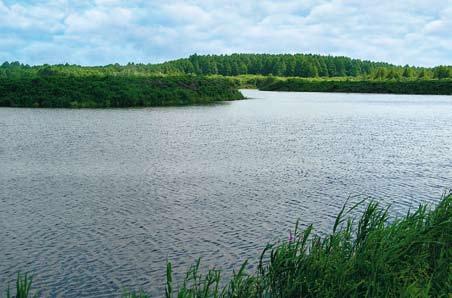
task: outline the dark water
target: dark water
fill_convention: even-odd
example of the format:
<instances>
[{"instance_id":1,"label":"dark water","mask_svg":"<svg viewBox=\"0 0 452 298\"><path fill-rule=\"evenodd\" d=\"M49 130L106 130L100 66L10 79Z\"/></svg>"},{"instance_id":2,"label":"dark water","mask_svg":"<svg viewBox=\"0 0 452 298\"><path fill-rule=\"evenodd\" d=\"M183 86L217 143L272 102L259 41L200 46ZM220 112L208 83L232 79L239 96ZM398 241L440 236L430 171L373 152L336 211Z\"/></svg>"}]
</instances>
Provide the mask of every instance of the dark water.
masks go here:
<instances>
[{"instance_id":1,"label":"dark water","mask_svg":"<svg viewBox=\"0 0 452 298\"><path fill-rule=\"evenodd\" d=\"M421 202L437 202L445 189L452 187L452 96L417 96L350 94L280 93L246 91L246 95L255 99L208 106L141 109L96 110L0 109L0 290L20 270L34 273L34 287L46 289L49 296L82 297L118 296L124 288L143 289L156 294L163 284L165 261L171 258L179 271L201 255L205 264L233 268L246 258L255 258L268 241L285 238L298 217L304 223L315 223L319 232L328 231L338 210L350 194L368 194L378 198L384 204L393 204L391 211L394 216Z\"/></svg>"}]
</instances>

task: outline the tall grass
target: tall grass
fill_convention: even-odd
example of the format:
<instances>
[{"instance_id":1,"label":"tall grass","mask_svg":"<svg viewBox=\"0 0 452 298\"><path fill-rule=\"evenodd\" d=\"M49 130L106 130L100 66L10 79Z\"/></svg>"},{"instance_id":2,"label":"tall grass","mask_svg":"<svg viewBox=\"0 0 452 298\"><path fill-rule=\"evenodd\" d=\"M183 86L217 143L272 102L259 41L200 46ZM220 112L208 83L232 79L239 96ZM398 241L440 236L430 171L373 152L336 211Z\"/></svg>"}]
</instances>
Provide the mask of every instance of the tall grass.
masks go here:
<instances>
[{"instance_id":1,"label":"tall grass","mask_svg":"<svg viewBox=\"0 0 452 298\"><path fill-rule=\"evenodd\" d=\"M15 295L11 294L10 286L8 285L6 293L6 298L21 298L38 297L39 293L32 294L31 288L32 282L32 278L30 277L26 274L22 275L19 272L17 275L16 284L16 288Z\"/></svg>"},{"instance_id":2,"label":"tall grass","mask_svg":"<svg viewBox=\"0 0 452 298\"><path fill-rule=\"evenodd\" d=\"M211 269L202 274L199 260L188 270L183 281L177 285L173 279L172 264L168 261L167 272L166 297L191 298L214 297L450 297L452 276L452 194L446 194L434 210L422 205L402 218L390 220L388 216L388 209L383 209L375 202L370 202L359 218L352 217L350 213L357 205L348 208L344 206L337 217L331 233L323 237L315 235L312 225L303 230L299 230L297 225L292 237L287 241L267 246L261 254L256 272L247 272L247 261L227 280L222 279L220 270ZM128 293L125 297L150 297L143 293Z\"/></svg>"},{"instance_id":3,"label":"tall grass","mask_svg":"<svg viewBox=\"0 0 452 298\"><path fill-rule=\"evenodd\" d=\"M447 297L451 294L452 264L451 254L452 250L452 194L444 195L436 209L429 209L424 205L396 220L390 221L388 217L388 210L380 208L377 202L371 202L358 220L354 220L349 214L357 205L348 209L344 206L337 217L332 231L326 238L314 235L312 225L302 231L295 227L294 238L276 245L267 247L262 253L257 272L253 274L245 273L245 263L219 292L220 279L219 272L213 282L206 282L215 271L209 271L206 277L188 278L193 283L187 284L187 278L180 287L176 297ZM191 271L191 276L198 275L199 262Z\"/></svg>"}]
</instances>

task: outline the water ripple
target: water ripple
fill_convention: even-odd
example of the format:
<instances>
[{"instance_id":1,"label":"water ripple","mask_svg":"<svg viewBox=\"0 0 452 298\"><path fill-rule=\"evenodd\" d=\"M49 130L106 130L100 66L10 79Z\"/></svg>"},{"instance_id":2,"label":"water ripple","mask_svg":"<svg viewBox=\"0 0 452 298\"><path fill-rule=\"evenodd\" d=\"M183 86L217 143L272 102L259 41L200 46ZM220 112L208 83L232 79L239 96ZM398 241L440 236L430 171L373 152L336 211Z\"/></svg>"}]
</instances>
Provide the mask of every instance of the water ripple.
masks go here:
<instances>
[{"instance_id":1,"label":"water ripple","mask_svg":"<svg viewBox=\"0 0 452 298\"><path fill-rule=\"evenodd\" d=\"M199 256L206 265L228 269L237 268L247 257L255 261L260 250L269 242L287 238L288 230L300 218L302 227L314 222L319 234L329 231L338 211L349 196L351 204L370 194L384 205L391 204L391 216L400 215L422 202L435 203L446 188L452 187L452 126L450 119L452 97L342 94L281 93L246 91L249 98L260 98L220 105L172 108L105 110L0 109L0 287L0 291L19 271L31 271L35 276L34 285L51 297L108 297L120 295L125 288L146 290L157 296L163 292L165 260L172 259L178 277Z\"/></svg>"}]
</instances>

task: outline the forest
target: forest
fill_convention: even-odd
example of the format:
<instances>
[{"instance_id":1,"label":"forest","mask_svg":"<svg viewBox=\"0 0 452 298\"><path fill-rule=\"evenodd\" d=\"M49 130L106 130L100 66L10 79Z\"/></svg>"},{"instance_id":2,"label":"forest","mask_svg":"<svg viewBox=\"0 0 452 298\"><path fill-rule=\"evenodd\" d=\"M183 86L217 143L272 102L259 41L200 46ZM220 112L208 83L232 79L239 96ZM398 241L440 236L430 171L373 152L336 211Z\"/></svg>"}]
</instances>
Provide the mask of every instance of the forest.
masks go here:
<instances>
[{"instance_id":1,"label":"forest","mask_svg":"<svg viewBox=\"0 0 452 298\"><path fill-rule=\"evenodd\" d=\"M406 94L452 94L452 66L438 66L430 68L410 66L401 66L337 56L327 56L308 54L242 54L220 55L200 55L194 54L189 57L156 64L141 64L129 63L125 65L113 64L102 66L84 66L67 64L30 66L19 62L4 62L0 67L0 106L21 107L54 107L77 108L150 106L180 105L206 103L217 101L242 99L239 88L257 88L261 90L289 91L337 92L393 93Z\"/></svg>"},{"instance_id":2,"label":"forest","mask_svg":"<svg viewBox=\"0 0 452 298\"><path fill-rule=\"evenodd\" d=\"M140 64L130 63L126 65L112 64L104 66L84 66L67 64L30 66L16 62L5 62L0 67L0 78L8 78L62 75L87 76L99 75L126 76L171 75L191 74L200 75L212 75L233 76L250 74L255 75L310 78L357 77L368 79L384 80L389 79L395 80L402 79L443 79L452 78L452 66L438 66L430 68L410 66L409 65L401 66L380 62L374 62L337 56L327 56L308 54L242 54L220 55L199 55L195 54L187 58L179 59L157 64Z\"/></svg>"},{"instance_id":3,"label":"forest","mask_svg":"<svg viewBox=\"0 0 452 298\"><path fill-rule=\"evenodd\" d=\"M363 77L371 79L432 78L439 79L452 77L452 66L440 66L432 68L427 68L408 66L398 66L381 62L373 62L345 57L327 56L307 54L279 54L275 55L269 54L243 54L221 55L212 55L200 56L195 54L186 59L182 59L171 61L157 65L156 70L163 73L190 73L207 75L218 74L226 76L232 76L248 74L261 75L269 75L287 77L303 77L307 78L324 77Z\"/></svg>"}]
</instances>

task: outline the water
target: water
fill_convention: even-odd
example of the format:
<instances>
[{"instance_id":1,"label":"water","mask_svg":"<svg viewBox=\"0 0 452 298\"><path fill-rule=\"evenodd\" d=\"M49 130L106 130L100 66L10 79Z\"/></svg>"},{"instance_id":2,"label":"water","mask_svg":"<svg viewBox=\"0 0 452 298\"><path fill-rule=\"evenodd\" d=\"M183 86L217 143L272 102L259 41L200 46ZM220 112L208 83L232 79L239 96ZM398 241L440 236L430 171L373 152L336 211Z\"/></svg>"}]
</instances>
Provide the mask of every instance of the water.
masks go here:
<instances>
[{"instance_id":1,"label":"water","mask_svg":"<svg viewBox=\"0 0 452 298\"><path fill-rule=\"evenodd\" d=\"M395 216L422 202L436 203L445 189L452 187L452 96L431 96L262 92L246 90L245 95L254 99L207 106L137 109L77 110L0 108L0 291L19 270L33 272L35 288L45 289L48 296L81 297L107 297L120 294L124 288L143 289L155 294L162 290L166 258L171 259L179 273L201 255L204 264L228 269L235 268L246 258L255 259L267 242L287 238L288 231L299 217L303 224L315 223L319 232L328 231L338 210L349 195L366 194L376 197L384 204L392 204L391 214Z\"/></svg>"}]
</instances>

